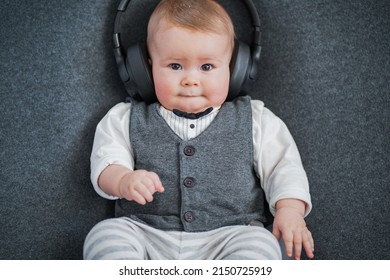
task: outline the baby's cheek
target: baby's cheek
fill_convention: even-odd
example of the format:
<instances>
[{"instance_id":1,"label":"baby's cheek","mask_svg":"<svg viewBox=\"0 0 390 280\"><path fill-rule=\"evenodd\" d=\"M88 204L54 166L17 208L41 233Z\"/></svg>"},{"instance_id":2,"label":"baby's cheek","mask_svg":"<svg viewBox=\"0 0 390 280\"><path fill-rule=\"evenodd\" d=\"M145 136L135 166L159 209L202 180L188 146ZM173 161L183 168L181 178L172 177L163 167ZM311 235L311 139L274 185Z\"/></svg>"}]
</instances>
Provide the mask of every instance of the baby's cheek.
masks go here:
<instances>
[{"instance_id":1,"label":"baby's cheek","mask_svg":"<svg viewBox=\"0 0 390 280\"><path fill-rule=\"evenodd\" d=\"M157 81L156 83L155 81L155 90L158 101L164 106L166 105L170 98L170 94L172 91L173 90L169 83L162 83Z\"/></svg>"},{"instance_id":2,"label":"baby's cheek","mask_svg":"<svg viewBox=\"0 0 390 280\"><path fill-rule=\"evenodd\" d=\"M209 86L209 91L211 94L210 99L212 99L214 107L215 106L220 105L225 102L226 99L228 94L229 88L229 79L222 79L218 82L220 83L213 83L213 84Z\"/></svg>"},{"instance_id":3,"label":"baby's cheek","mask_svg":"<svg viewBox=\"0 0 390 280\"><path fill-rule=\"evenodd\" d=\"M167 92L170 92L170 87L169 83L159 82L160 81L155 81L155 90L157 95L162 95L160 96L166 95Z\"/></svg>"}]
</instances>

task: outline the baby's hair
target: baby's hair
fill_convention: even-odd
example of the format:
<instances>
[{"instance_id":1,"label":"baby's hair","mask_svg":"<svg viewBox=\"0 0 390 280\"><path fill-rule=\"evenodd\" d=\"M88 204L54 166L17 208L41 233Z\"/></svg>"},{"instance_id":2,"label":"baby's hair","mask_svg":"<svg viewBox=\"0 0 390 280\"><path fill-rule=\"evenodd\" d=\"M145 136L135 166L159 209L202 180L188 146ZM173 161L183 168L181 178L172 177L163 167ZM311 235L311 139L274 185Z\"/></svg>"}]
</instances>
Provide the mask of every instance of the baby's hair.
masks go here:
<instances>
[{"instance_id":1,"label":"baby's hair","mask_svg":"<svg viewBox=\"0 0 390 280\"><path fill-rule=\"evenodd\" d=\"M157 6L151 16L148 27L148 40L158 26L158 24L161 20L165 20L171 24L178 27L185 28L190 30L220 34L227 34L231 39L232 47L234 44L235 33L231 18L222 6L215 1L211 0L162 0Z\"/></svg>"}]
</instances>

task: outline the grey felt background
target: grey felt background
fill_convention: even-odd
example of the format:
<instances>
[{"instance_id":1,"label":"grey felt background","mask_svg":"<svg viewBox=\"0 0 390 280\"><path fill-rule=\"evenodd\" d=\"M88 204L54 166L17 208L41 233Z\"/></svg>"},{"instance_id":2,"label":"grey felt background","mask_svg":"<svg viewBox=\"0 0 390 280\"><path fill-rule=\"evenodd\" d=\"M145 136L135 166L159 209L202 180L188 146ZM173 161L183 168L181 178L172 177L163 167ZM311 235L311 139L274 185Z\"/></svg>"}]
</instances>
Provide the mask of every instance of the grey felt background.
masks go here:
<instances>
[{"instance_id":1,"label":"grey felt background","mask_svg":"<svg viewBox=\"0 0 390 280\"><path fill-rule=\"evenodd\" d=\"M271 1L255 0L263 25L263 48L259 80L249 86L252 98L262 99L269 108L286 122L297 143L309 178L314 209L307 219L316 241L316 259L390 259L389 111L390 105L390 2L386 0L373 1L333 0ZM81 259L84 236L95 223L113 215L113 204L101 198L95 193L89 179L89 159L95 127L110 107L126 98L126 93L117 73L112 47L113 24L118 1L86 0L53 1L43 0L2 0L0 4L0 206L0 259ZM126 45L143 39L146 21L155 1L135 1L124 24ZM250 38L248 15L239 1L223 0L235 22L239 39L246 41Z\"/></svg>"}]
</instances>

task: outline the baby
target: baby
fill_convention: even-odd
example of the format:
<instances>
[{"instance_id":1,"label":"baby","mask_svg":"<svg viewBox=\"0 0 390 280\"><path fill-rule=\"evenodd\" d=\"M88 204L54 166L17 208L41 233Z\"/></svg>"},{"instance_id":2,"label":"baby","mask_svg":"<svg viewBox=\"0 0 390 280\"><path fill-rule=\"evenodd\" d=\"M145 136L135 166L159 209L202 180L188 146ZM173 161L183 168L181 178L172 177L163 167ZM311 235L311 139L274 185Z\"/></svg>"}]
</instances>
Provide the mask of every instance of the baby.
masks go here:
<instances>
[{"instance_id":1,"label":"baby","mask_svg":"<svg viewBox=\"0 0 390 280\"><path fill-rule=\"evenodd\" d=\"M162 0L149 19L147 44L157 102L152 104L136 101L121 103L112 108L97 126L91 160L91 177L95 190L104 198L116 200L116 217L99 223L89 232L84 245L84 259L281 259L281 251L277 240L283 237L286 247L286 254L299 259L303 249L309 258L313 258L314 244L312 236L306 225L304 218L312 209L307 178L296 146L285 124L267 109L262 102L243 95L227 102L230 78L230 64L235 42L234 28L230 17L220 5L210 0ZM266 221L264 203L269 202L271 212L274 216L272 233L262 226Z\"/></svg>"}]
</instances>

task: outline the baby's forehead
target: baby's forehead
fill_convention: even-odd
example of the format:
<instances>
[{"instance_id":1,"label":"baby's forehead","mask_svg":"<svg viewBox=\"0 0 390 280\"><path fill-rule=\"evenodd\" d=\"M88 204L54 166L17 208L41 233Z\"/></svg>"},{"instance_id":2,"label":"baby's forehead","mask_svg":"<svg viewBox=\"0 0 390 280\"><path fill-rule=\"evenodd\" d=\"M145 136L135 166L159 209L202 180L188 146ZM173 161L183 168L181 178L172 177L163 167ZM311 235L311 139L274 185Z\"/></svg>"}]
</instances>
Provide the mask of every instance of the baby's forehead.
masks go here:
<instances>
[{"instance_id":1,"label":"baby's forehead","mask_svg":"<svg viewBox=\"0 0 390 280\"><path fill-rule=\"evenodd\" d=\"M208 31L189 29L191 28L176 26L170 26L168 25L153 32L148 41L148 46L154 45L154 47L161 48L158 46L169 46L169 47L173 53L178 46L190 42L186 45L192 50L195 46L202 46L202 50L210 52L210 50L224 48L228 51L234 47L234 41L225 33L217 33Z\"/></svg>"},{"instance_id":2,"label":"baby's forehead","mask_svg":"<svg viewBox=\"0 0 390 280\"><path fill-rule=\"evenodd\" d=\"M230 36L226 30L222 28L215 27L212 29L206 29L198 27L187 26L187 25L184 26L172 21L165 19L161 19L157 21L153 20L149 23L148 27L147 40L148 45L154 43L158 43L155 41L165 40L162 36L163 32L168 30L181 31L179 33L184 33L189 34L189 36L197 34L203 34L212 37L216 37L227 36L229 41L232 46L234 46L234 39L235 41L234 33Z\"/></svg>"},{"instance_id":3,"label":"baby's forehead","mask_svg":"<svg viewBox=\"0 0 390 280\"><path fill-rule=\"evenodd\" d=\"M229 34L228 30L221 22L217 22L211 25L201 24L184 24L180 22L174 20L168 17L159 17L153 18L153 17L149 20L148 27L148 32L154 30L158 30L166 28L170 28L173 27L182 29L190 32L195 31L207 33L225 34Z\"/></svg>"},{"instance_id":4,"label":"baby's forehead","mask_svg":"<svg viewBox=\"0 0 390 280\"><path fill-rule=\"evenodd\" d=\"M195 27L177 24L177 23L166 20L163 19L157 23L154 23L150 25L150 29L148 33L152 36L159 34L163 31L169 30L170 29L191 34L201 33L204 34L211 36L216 35L216 36L220 36L222 35L227 36L227 33L223 31L225 30L211 29L204 29L200 27Z\"/></svg>"}]
</instances>

